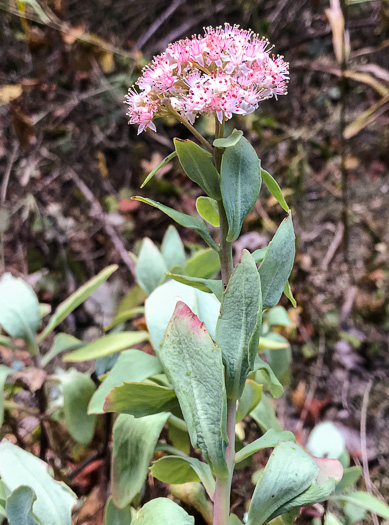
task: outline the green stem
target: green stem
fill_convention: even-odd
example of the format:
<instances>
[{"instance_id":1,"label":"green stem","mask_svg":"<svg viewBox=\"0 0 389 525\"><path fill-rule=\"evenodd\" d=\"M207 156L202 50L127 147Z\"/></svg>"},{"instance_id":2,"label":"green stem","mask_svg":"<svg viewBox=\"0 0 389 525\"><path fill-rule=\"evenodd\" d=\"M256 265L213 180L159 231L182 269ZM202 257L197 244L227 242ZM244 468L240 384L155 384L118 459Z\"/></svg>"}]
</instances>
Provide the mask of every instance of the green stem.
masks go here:
<instances>
[{"instance_id":1,"label":"green stem","mask_svg":"<svg viewBox=\"0 0 389 525\"><path fill-rule=\"evenodd\" d=\"M195 129L193 125L191 125L189 121L186 119L170 106L169 109L170 113L181 123L188 129L189 129L194 136L213 154L214 154L214 149L210 143Z\"/></svg>"}]
</instances>

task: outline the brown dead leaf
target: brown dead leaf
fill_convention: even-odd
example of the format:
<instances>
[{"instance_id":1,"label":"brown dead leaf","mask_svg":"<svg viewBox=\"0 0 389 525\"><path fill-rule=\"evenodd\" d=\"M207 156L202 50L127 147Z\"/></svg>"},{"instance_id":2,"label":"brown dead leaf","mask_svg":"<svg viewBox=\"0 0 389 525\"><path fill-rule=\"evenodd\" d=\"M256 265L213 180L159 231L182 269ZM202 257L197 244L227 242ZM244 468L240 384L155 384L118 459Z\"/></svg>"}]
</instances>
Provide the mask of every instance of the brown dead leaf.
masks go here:
<instances>
[{"instance_id":1,"label":"brown dead leaf","mask_svg":"<svg viewBox=\"0 0 389 525\"><path fill-rule=\"evenodd\" d=\"M339 64L343 63L343 58L347 59L350 53L350 48L349 35L347 31L345 31L345 23L340 1L341 0L330 0L330 8L325 9L325 14L330 24L332 32L333 44L334 51L336 59Z\"/></svg>"},{"instance_id":2,"label":"brown dead leaf","mask_svg":"<svg viewBox=\"0 0 389 525\"><path fill-rule=\"evenodd\" d=\"M22 94L23 90L23 88L21 84L18 84L14 85L6 85L0 86L0 106L8 103L12 100L16 99L17 98Z\"/></svg>"},{"instance_id":3,"label":"brown dead leaf","mask_svg":"<svg viewBox=\"0 0 389 525\"><path fill-rule=\"evenodd\" d=\"M36 392L41 388L47 377L47 373L43 370L38 368L33 367L17 372L12 376L16 383L20 383L24 388L28 388L32 392Z\"/></svg>"},{"instance_id":4,"label":"brown dead leaf","mask_svg":"<svg viewBox=\"0 0 389 525\"><path fill-rule=\"evenodd\" d=\"M304 381L300 381L298 384L297 388L292 392L291 397L292 402L300 413L303 409L305 404L306 394L306 384Z\"/></svg>"},{"instance_id":5,"label":"brown dead leaf","mask_svg":"<svg viewBox=\"0 0 389 525\"><path fill-rule=\"evenodd\" d=\"M102 497L101 488L99 485L96 485L86 499L79 512L75 517L74 521L74 525L103 525L103 514L106 498Z\"/></svg>"}]
</instances>

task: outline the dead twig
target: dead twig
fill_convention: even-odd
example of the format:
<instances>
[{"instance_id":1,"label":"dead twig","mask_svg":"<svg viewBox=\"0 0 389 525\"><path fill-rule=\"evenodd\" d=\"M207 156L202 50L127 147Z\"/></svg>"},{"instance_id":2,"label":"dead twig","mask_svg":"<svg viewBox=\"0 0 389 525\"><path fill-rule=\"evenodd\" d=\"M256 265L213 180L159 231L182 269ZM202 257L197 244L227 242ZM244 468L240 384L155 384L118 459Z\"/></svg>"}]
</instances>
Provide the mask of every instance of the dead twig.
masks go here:
<instances>
[{"instance_id":1,"label":"dead twig","mask_svg":"<svg viewBox=\"0 0 389 525\"><path fill-rule=\"evenodd\" d=\"M344 222L339 222L337 229L334 235L334 237L324 258L321 265L321 269L326 272L328 269L328 267L332 260L342 241L345 229Z\"/></svg>"}]
</instances>

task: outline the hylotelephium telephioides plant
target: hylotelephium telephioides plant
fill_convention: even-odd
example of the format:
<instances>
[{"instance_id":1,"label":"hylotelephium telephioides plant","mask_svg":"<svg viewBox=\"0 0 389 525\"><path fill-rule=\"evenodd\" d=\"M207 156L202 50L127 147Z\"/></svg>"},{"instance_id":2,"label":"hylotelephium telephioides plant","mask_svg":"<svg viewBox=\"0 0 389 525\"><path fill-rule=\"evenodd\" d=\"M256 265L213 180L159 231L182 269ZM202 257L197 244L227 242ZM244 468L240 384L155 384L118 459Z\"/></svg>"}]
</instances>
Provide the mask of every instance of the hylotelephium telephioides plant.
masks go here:
<instances>
[{"instance_id":1,"label":"hylotelephium telephioides plant","mask_svg":"<svg viewBox=\"0 0 389 525\"><path fill-rule=\"evenodd\" d=\"M219 254L221 266L221 281L208 281L204 279L180 279L186 284L215 294L222 302L215 332L212 338L204 323L183 302L178 301L161 346L155 350L176 393L194 448L200 449L206 462L201 464L208 474L198 474L214 504L214 525L240 523L237 517L230 515L230 492L235 463L266 447L275 447L252 497L247 524L260 525L282 514L285 518L283 523L292 523L299 508L328 498L343 472L338 461L314 458L296 445L293 433L269 431L261 438L235 454L236 407L243 394L248 376L255 377L255 371L261 369L265 374L272 375L271 368L258 357L258 349L263 312L277 304L283 291L294 302L288 282L294 259L294 235L291 213L277 183L269 173L262 169L255 151L240 131L234 130L229 137L224 138L224 125L234 114L246 115L255 111L262 100L287 94L289 67L282 57L275 57L268 41L249 31L225 23L224 27L207 28L204 35L182 40L170 45L145 68L137 83L139 89L131 88L126 99L131 124L139 124L138 133L148 129L156 131L154 120L159 117L174 117L188 128L205 149L189 140L174 139L175 151L165 161L177 155L185 172L205 193L202 217L211 222L210 215L218 212L219 242L215 242L203 218L191 217L150 199L136 197L141 201L158 208L183 226L195 229L210 247ZM232 244L239 236L243 221L253 208L259 195L262 179L270 191L288 214L268 247L260 254L252 254L245 250L240 262L233 268ZM192 126L200 115L215 115L215 139L212 145ZM162 497L156 505L145 504L141 512L145 522L154 523L155 514L166 512L166 501ZM169 507L170 524L194 523L193 518L177 506Z\"/></svg>"}]
</instances>

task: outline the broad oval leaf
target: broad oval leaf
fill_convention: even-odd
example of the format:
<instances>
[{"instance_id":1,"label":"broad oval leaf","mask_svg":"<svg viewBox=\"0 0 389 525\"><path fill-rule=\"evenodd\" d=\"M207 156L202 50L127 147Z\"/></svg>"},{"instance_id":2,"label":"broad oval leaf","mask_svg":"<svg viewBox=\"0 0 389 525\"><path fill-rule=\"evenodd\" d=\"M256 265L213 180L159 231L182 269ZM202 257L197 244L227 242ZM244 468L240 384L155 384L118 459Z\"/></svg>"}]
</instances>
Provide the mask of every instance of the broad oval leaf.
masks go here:
<instances>
[{"instance_id":1,"label":"broad oval leaf","mask_svg":"<svg viewBox=\"0 0 389 525\"><path fill-rule=\"evenodd\" d=\"M73 350L83 347L87 343L85 343L71 335L66 333L60 333L55 335L53 343L49 351L42 357L41 361L42 367L46 367L49 362L62 352L66 351Z\"/></svg>"},{"instance_id":2,"label":"broad oval leaf","mask_svg":"<svg viewBox=\"0 0 389 525\"><path fill-rule=\"evenodd\" d=\"M104 269L97 275L82 286L78 290L72 294L63 302L59 305L51 317L47 326L39 336L37 341L41 342L71 313L79 306L118 269L118 265L111 265Z\"/></svg>"},{"instance_id":3,"label":"broad oval leaf","mask_svg":"<svg viewBox=\"0 0 389 525\"><path fill-rule=\"evenodd\" d=\"M213 250L208 248L208 249L201 250L196 253L186 262L185 266L185 270L188 275L193 277L208 278L212 278L216 276L220 271L220 259L218 254Z\"/></svg>"},{"instance_id":4,"label":"broad oval leaf","mask_svg":"<svg viewBox=\"0 0 389 525\"><path fill-rule=\"evenodd\" d=\"M143 182L140 187L143 188L154 176L161 168L167 164L174 158L177 156L177 153L178 152L174 151L171 153L166 157L148 174Z\"/></svg>"},{"instance_id":5,"label":"broad oval leaf","mask_svg":"<svg viewBox=\"0 0 389 525\"><path fill-rule=\"evenodd\" d=\"M284 431L278 432L272 429L270 429L261 437L251 443L236 453L235 462L236 464L244 460L260 450L266 448L275 447L279 442L284 441L290 441L294 442L296 441L295 437L292 432Z\"/></svg>"},{"instance_id":6,"label":"broad oval leaf","mask_svg":"<svg viewBox=\"0 0 389 525\"><path fill-rule=\"evenodd\" d=\"M248 515L248 525L261 525L267 521L271 517L276 517L276 511L283 505L305 491L315 480L319 472L319 468L311 456L302 450L296 443L288 441L278 443L268 461L261 479L257 484L254 491Z\"/></svg>"},{"instance_id":7,"label":"broad oval leaf","mask_svg":"<svg viewBox=\"0 0 389 525\"><path fill-rule=\"evenodd\" d=\"M261 184L261 175L260 162L254 149L246 139L242 137L237 144L226 149L222 157L221 176L221 188L222 198L228 222L228 228L227 241L231 242L236 240L240 233L243 221L248 214L253 208L259 195Z\"/></svg>"},{"instance_id":8,"label":"broad oval leaf","mask_svg":"<svg viewBox=\"0 0 389 525\"><path fill-rule=\"evenodd\" d=\"M130 415L119 415L115 422L113 429L113 442L111 471L112 487L112 495L114 503L120 510L128 506L136 495L140 492L145 482L147 476L149 465L154 454L155 448L161 432L169 416L168 412L139 418L135 418Z\"/></svg>"},{"instance_id":9,"label":"broad oval leaf","mask_svg":"<svg viewBox=\"0 0 389 525\"><path fill-rule=\"evenodd\" d=\"M112 496L109 496L105 507L104 516L104 525L131 525L133 515L137 512L129 506L122 509L116 507L113 501Z\"/></svg>"},{"instance_id":10,"label":"broad oval leaf","mask_svg":"<svg viewBox=\"0 0 389 525\"><path fill-rule=\"evenodd\" d=\"M291 212L289 212L289 216L282 222L272 240L268 246L266 254L258 270L261 280L263 304L264 309L273 307L277 305L280 299L292 270L295 254L295 238Z\"/></svg>"},{"instance_id":11,"label":"broad oval leaf","mask_svg":"<svg viewBox=\"0 0 389 525\"><path fill-rule=\"evenodd\" d=\"M180 484L201 481L203 484L210 498L213 499L215 488L215 482L208 464L191 457L169 456L165 456L154 462L150 470L152 475L161 481L170 484Z\"/></svg>"},{"instance_id":12,"label":"broad oval leaf","mask_svg":"<svg viewBox=\"0 0 389 525\"><path fill-rule=\"evenodd\" d=\"M0 444L0 477L7 491L12 492L22 486L27 486L33 489L37 498L33 505L33 514L39 521L40 525L71 525L71 510L76 501L76 497L72 491L63 483L55 481L47 472L47 464L42 461L38 458L4 439Z\"/></svg>"},{"instance_id":13,"label":"broad oval leaf","mask_svg":"<svg viewBox=\"0 0 389 525\"><path fill-rule=\"evenodd\" d=\"M158 202L151 199L140 197L134 197L134 199L154 207L158 209L167 215L180 225L187 228L194 229L204 240L209 246L219 252L219 247L212 238L207 227L205 222L200 218L191 216L175 210Z\"/></svg>"},{"instance_id":14,"label":"broad oval leaf","mask_svg":"<svg viewBox=\"0 0 389 525\"><path fill-rule=\"evenodd\" d=\"M161 253L156 246L150 239L146 237L142 241L140 250L136 265L136 278L138 283L148 295L159 285L162 283L165 278L165 273L168 269L165 261Z\"/></svg>"},{"instance_id":15,"label":"broad oval leaf","mask_svg":"<svg viewBox=\"0 0 389 525\"><path fill-rule=\"evenodd\" d=\"M234 129L230 135L228 137L215 139L213 142L213 146L217 147L218 148L226 148L234 146L239 142L243 135L243 131L235 129Z\"/></svg>"},{"instance_id":16,"label":"broad oval leaf","mask_svg":"<svg viewBox=\"0 0 389 525\"><path fill-rule=\"evenodd\" d=\"M31 487L25 486L20 486L12 492L12 494L6 499L6 512L8 523L10 525L40 525L33 515L32 507L36 497L35 493Z\"/></svg>"},{"instance_id":17,"label":"broad oval leaf","mask_svg":"<svg viewBox=\"0 0 389 525\"><path fill-rule=\"evenodd\" d=\"M125 383L120 386L115 387L106 398L104 405L104 412L116 412L133 415L134 417L141 418L145 416L152 415L168 411L175 407L177 403L175 391L171 388L159 385L150 381L146 381L135 383Z\"/></svg>"},{"instance_id":18,"label":"broad oval leaf","mask_svg":"<svg viewBox=\"0 0 389 525\"><path fill-rule=\"evenodd\" d=\"M209 197L203 196L199 196L196 201L196 208L200 216L214 227L220 227L220 220L218 210L218 206L217 201Z\"/></svg>"},{"instance_id":19,"label":"broad oval leaf","mask_svg":"<svg viewBox=\"0 0 389 525\"><path fill-rule=\"evenodd\" d=\"M257 422L261 429L263 433L271 429L279 432L284 430L282 426L277 419L275 411L272 405L270 399L266 395L262 395L261 400L255 408L249 415Z\"/></svg>"},{"instance_id":20,"label":"broad oval leaf","mask_svg":"<svg viewBox=\"0 0 389 525\"><path fill-rule=\"evenodd\" d=\"M96 415L88 415L87 411L90 400L96 389L95 385L91 378L86 374L73 369L55 377L61 382L63 388L64 406L65 420L66 426L71 436L78 442L84 445L88 445L92 439L94 434L96 419Z\"/></svg>"},{"instance_id":21,"label":"broad oval leaf","mask_svg":"<svg viewBox=\"0 0 389 525\"><path fill-rule=\"evenodd\" d=\"M168 270L170 270L175 266L185 266L186 258L184 246L180 236L177 230L173 225L169 225L169 226L163 238L161 248L161 252L166 264Z\"/></svg>"},{"instance_id":22,"label":"broad oval leaf","mask_svg":"<svg viewBox=\"0 0 389 525\"><path fill-rule=\"evenodd\" d=\"M137 516L131 525L194 525L195 523L194 518L190 516L178 505L169 499L165 498L156 498L145 504L138 512Z\"/></svg>"},{"instance_id":23,"label":"broad oval leaf","mask_svg":"<svg viewBox=\"0 0 389 525\"><path fill-rule=\"evenodd\" d=\"M123 351L119 356L117 361L102 383L95 392L92 397L89 404L88 409L88 414L98 414L104 412L104 405L106 397L116 386L119 386L126 382L140 382L149 377L162 372L162 366L157 357L145 353L139 350L133 349L127 351Z\"/></svg>"},{"instance_id":24,"label":"broad oval leaf","mask_svg":"<svg viewBox=\"0 0 389 525\"><path fill-rule=\"evenodd\" d=\"M226 432L226 397L224 383L224 373L220 349L213 342L205 326L191 310L184 303L179 302L169 323L163 342L157 352L167 375L175 390L194 447L200 448L213 473L219 477L229 477L225 457L227 439Z\"/></svg>"},{"instance_id":25,"label":"broad oval leaf","mask_svg":"<svg viewBox=\"0 0 389 525\"><path fill-rule=\"evenodd\" d=\"M188 177L193 181L199 185L208 196L216 200L220 199L220 194L219 175L211 159L210 153L201 148L199 145L189 140L183 140L175 138L174 142L180 163Z\"/></svg>"},{"instance_id":26,"label":"broad oval leaf","mask_svg":"<svg viewBox=\"0 0 389 525\"><path fill-rule=\"evenodd\" d=\"M341 495L331 498L336 501L340 501L346 503L350 503L368 511L378 515L383 518L389 520L389 507L386 503L382 501L370 494L365 492L360 491L356 491L349 494Z\"/></svg>"},{"instance_id":27,"label":"broad oval leaf","mask_svg":"<svg viewBox=\"0 0 389 525\"><path fill-rule=\"evenodd\" d=\"M220 316L218 320L216 338L218 343L222 350L223 362L226 368L226 387L227 397L231 399L239 399L243 391L248 373L254 369L254 364L258 349L262 315L261 284L255 261L248 251L244 249L241 261L234 270L222 299Z\"/></svg>"},{"instance_id":28,"label":"broad oval leaf","mask_svg":"<svg viewBox=\"0 0 389 525\"><path fill-rule=\"evenodd\" d=\"M30 350L34 354L38 353L38 349L35 335L41 324L40 309L38 300L32 288L22 279L13 277L10 273L5 273L0 280L0 326L11 336L15 338L20 338L27 342Z\"/></svg>"},{"instance_id":29,"label":"broad oval leaf","mask_svg":"<svg viewBox=\"0 0 389 525\"><path fill-rule=\"evenodd\" d=\"M284 210L288 213L289 211L289 207L286 202L283 196L281 189L278 184L276 180L265 170L261 167L261 174L264 182L267 188L271 194L278 202Z\"/></svg>"},{"instance_id":30,"label":"broad oval leaf","mask_svg":"<svg viewBox=\"0 0 389 525\"><path fill-rule=\"evenodd\" d=\"M104 336L64 356L63 360L69 362L80 362L98 358L113 354L113 353L128 349L132 346L145 341L149 339L149 333L142 331L127 331L129 332L112 333Z\"/></svg>"}]
</instances>

